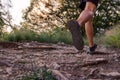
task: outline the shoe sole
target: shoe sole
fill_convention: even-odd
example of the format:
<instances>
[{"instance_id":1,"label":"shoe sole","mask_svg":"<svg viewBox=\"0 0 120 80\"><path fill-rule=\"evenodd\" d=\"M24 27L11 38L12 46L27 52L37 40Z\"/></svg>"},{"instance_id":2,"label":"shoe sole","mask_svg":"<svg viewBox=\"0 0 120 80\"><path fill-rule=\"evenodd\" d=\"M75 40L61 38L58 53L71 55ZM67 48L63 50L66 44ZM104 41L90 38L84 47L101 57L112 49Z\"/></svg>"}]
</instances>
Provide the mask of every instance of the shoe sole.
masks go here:
<instances>
[{"instance_id":1,"label":"shoe sole","mask_svg":"<svg viewBox=\"0 0 120 80\"><path fill-rule=\"evenodd\" d=\"M75 49L82 50L83 50L84 44L81 32L80 31L80 27L77 21L73 20L71 20L67 22L67 26L70 31L72 35L73 45L77 48Z\"/></svg>"}]
</instances>

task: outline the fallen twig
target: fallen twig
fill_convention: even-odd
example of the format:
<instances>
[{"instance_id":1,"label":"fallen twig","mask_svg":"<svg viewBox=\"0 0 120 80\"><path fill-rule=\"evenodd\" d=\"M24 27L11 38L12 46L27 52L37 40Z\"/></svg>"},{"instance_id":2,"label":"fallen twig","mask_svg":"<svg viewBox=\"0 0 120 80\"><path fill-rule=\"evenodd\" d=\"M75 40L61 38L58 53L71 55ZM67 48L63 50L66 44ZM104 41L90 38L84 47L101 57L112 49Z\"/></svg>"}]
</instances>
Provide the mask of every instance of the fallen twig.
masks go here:
<instances>
[{"instance_id":1,"label":"fallen twig","mask_svg":"<svg viewBox=\"0 0 120 80\"><path fill-rule=\"evenodd\" d=\"M83 67L94 65L97 65L103 63L108 63L108 60L107 60L103 58L98 58L98 59L86 61L84 64L81 64L82 68Z\"/></svg>"}]
</instances>

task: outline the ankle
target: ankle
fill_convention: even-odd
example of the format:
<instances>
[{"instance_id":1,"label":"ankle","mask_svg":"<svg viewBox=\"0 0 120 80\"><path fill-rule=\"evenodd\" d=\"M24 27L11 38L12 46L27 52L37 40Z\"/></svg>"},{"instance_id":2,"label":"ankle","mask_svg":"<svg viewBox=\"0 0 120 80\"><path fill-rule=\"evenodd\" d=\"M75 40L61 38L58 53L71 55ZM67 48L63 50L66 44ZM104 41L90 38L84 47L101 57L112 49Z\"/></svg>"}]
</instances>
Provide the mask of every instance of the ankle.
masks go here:
<instances>
[{"instance_id":1,"label":"ankle","mask_svg":"<svg viewBox=\"0 0 120 80\"><path fill-rule=\"evenodd\" d=\"M91 47L88 48L92 51L98 46L95 44Z\"/></svg>"},{"instance_id":2,"label":"ankle","mask_svg":"<svg viewBox=\"0 0 120 80\"><path fill-rule=\"evenodd\" d=\"M94 47L95 44L89 44L89 48Z\"/></svg>"}]
</instances>

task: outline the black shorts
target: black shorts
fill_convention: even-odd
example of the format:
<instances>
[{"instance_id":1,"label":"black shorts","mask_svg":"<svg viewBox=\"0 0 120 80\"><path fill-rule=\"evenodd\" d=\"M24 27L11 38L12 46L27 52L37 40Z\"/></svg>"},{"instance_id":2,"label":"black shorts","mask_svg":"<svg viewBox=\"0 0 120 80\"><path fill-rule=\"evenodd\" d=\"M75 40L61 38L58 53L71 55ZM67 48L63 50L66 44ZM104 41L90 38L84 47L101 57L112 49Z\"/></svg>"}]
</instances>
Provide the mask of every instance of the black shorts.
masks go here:
<instances>
[{"instance_id":1,"label":"black shorts","mask_svg":"<svg viewBox=\"0 0 120 80\"><path fill-rule=\"evenodd\" d=\"M79 9L80 7L83 11L86 5L86 2L91 2L96 5L97 8L98 2L100 0L81 0L81 2L79 6Z\"/></svg>"},{"instance_id":2,"label":"black shorts","mask_svg":"<svg viewBox=\"0 0 120 80\"><path fill-rule=\"evenodd\" d=\"M93 3L97 6L98 5L98 1L100 0L87 0L88 2L92 2Z\"/></svg>"}]
</instances>

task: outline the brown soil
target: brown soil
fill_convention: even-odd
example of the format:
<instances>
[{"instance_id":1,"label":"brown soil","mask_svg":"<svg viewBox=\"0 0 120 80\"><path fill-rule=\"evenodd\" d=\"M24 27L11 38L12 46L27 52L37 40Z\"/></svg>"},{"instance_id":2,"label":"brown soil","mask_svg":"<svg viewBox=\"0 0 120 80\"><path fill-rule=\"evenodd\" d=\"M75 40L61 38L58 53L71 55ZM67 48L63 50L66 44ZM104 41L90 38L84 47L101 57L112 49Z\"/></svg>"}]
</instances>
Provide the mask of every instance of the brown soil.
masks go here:
<instances>
[{"instance_id":1,"label":"brown soil","mask_svg":"<svg viewBox=\"0 0 120 80\"><path fill-rule=\"evenodd\" d=\"M16 80L27 73L28 72L33 70L34 69L39 68L45 66L50 69L53 70L55 70L61 73L62 77L65 77L66 79L67 80L120 80L120 51L119 49L115 49L107 48L102 46L98 46L96 53L92 55L87 54L85 51L81 52L79 52L71 45L61 44L63 43L57 44L52 44L33 42L24 42L20 43L10 42L1 42L0 45L0 80ZM66 80L63 78L59 78L59 80ZM84 50L88 49L87 48L87 46L85 46Z\"/></svg>"}]
</instances>

